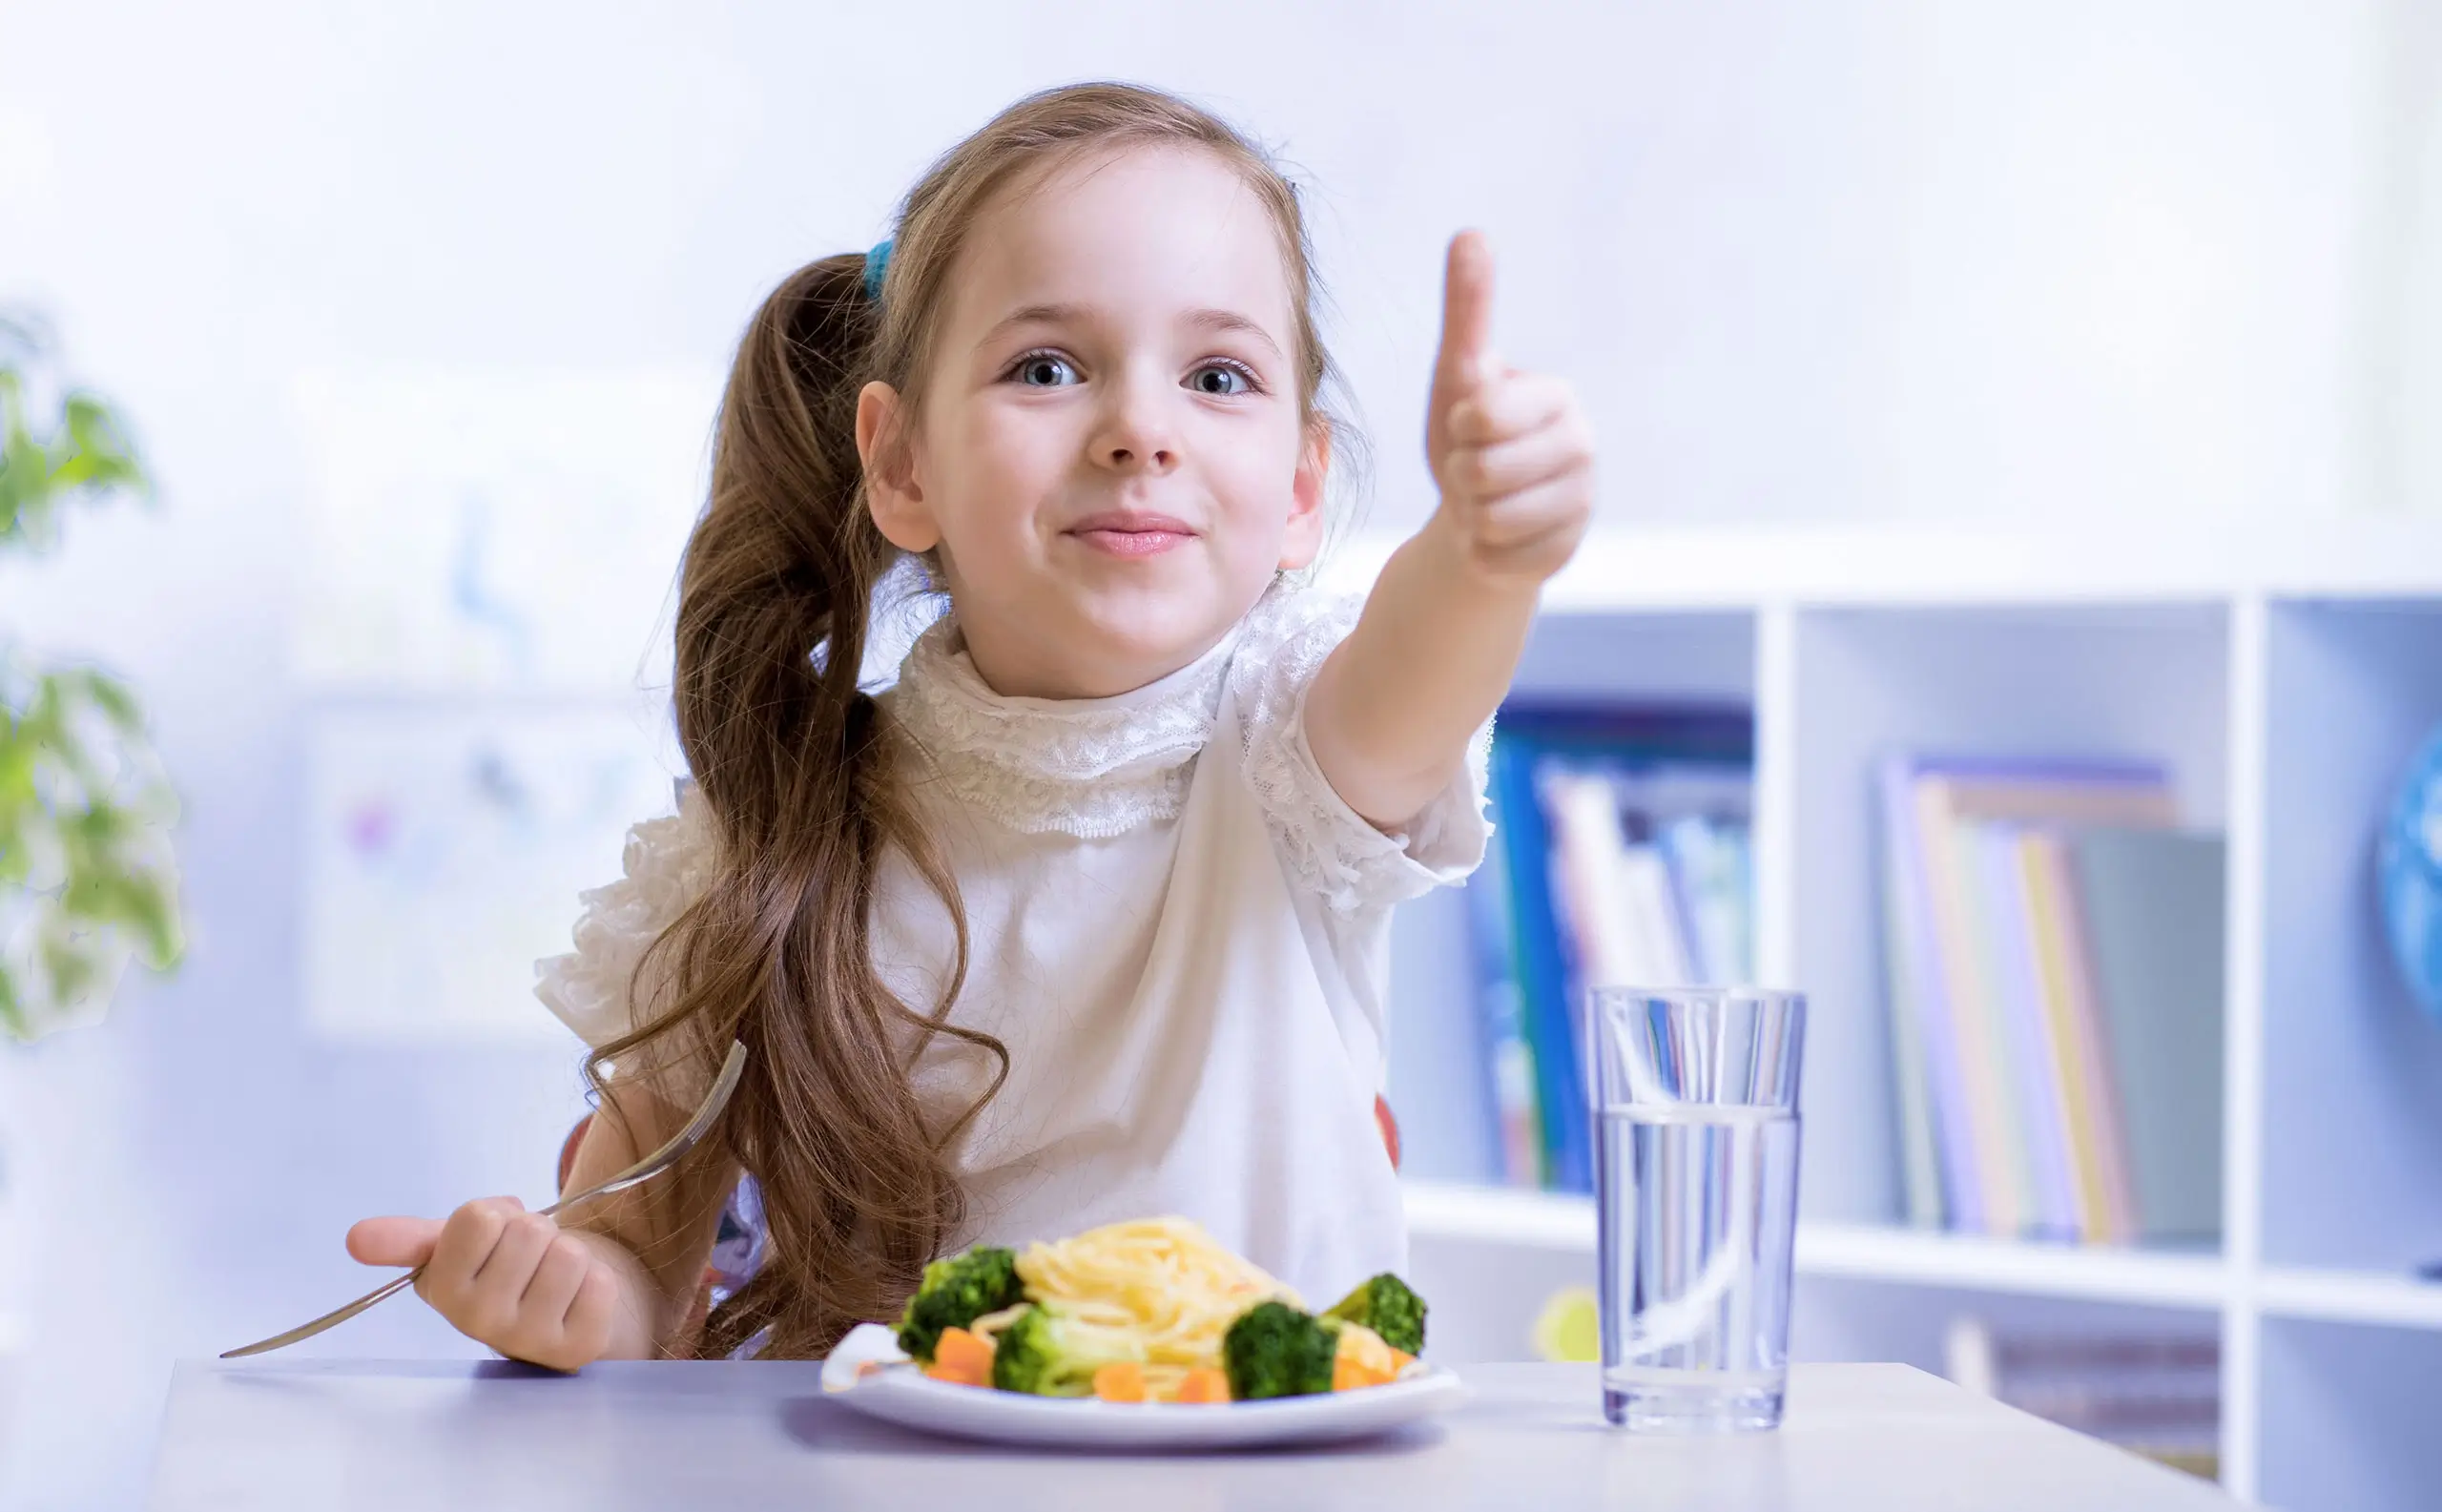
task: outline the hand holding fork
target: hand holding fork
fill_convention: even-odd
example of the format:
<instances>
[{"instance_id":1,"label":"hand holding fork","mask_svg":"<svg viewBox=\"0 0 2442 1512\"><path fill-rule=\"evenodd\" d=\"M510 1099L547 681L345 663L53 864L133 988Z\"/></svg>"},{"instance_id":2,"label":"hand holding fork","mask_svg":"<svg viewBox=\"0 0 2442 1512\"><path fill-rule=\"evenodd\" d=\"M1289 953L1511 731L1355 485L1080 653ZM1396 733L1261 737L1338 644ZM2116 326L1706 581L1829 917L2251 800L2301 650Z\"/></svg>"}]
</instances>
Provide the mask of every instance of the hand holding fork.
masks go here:
<instances>
[{"instance_id":1,"label":"hand holding fork","mask_svg":"<svg viewBox=\"0 0 2442 1512\"><path fill-rule=\"evenodd\" d=\"M650 1180L673 1167L709 1133L737 1085L746 1058L743 1045L733 1045L712 1091L685 1126L664 1145L609 1180L529 1213L515 1197L484 1198L462 1205L445 1220L406 1217L372 1218L355 1225L348 1237L350 1253L366 1264L414 1267L370 1294L296 1329L224 1354L225 1359L281 1349L350 1319L410 1285L460 1331L511 1357L564 1370L575 1369L610 1352L631 1278L602 1247L610 1242L562 1231L552 1218L566 1210Z\"/></svg>"}]
</instances>

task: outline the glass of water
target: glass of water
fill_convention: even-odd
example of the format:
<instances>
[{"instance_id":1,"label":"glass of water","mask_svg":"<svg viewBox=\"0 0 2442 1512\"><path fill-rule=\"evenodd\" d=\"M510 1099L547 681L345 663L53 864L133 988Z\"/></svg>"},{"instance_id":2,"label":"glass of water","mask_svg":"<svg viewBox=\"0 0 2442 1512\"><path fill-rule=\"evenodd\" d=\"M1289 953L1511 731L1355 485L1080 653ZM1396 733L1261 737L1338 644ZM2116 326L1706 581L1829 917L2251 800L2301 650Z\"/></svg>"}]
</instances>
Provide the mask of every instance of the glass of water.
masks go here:
<instances>
[{"instance_id":1,"label":"glass of water","mask_svg":"<svg viewBox=\"0 0 2442 1512\"><path fill-rule=\"evenodd\" d=\"M1605 1417L1615 1425L1665 1433L1769 1429L1779 1424L1785 1396L1799 1149L1798 1092L1806 1005L1800 994L1742 988L1597 989L1590 995L1590 1042L1596 1118L1601 1345Z\"/></svg>"}]
</instances>

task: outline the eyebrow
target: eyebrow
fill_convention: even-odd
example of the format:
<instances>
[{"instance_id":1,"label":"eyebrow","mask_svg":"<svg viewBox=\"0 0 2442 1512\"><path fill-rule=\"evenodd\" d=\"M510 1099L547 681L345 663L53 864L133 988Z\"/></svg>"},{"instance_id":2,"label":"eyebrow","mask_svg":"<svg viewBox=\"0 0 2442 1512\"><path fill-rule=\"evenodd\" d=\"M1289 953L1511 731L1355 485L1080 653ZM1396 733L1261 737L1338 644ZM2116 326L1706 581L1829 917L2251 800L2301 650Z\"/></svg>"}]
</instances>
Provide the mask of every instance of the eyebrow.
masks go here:
<instances>
[{"instance_id":1,"label":"eyebrow","mask_svg":"<svg viewBox=\"0 0 2442 1512\"><path fill-rule=\"evenodd\" d=\"M987 331L980 345L990 345L1017 327L1035 324L1054 324L1084 321L1090 313L1086 306L1072 304L1044 303L1023 306L1007 315ZM1186 321L1194 327L1218 333L1244 333L1261 342L1277 356L1282 355L1275 340L1258 321L1237 312L1216 308L1202 308L1188 312Z\"/></svg>"}]
</instances>

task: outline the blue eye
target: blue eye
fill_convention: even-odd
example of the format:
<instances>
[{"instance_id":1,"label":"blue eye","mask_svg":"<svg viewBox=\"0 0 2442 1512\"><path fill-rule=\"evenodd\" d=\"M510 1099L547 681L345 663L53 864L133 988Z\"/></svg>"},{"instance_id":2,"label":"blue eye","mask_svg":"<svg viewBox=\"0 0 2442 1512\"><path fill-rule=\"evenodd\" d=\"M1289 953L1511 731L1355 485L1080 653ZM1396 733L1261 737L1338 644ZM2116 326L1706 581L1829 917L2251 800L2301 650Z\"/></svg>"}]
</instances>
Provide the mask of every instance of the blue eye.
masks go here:
<instances>
[{"instance_id":1,"label":"blue eye","mask_svg":"<svg viewBox=\"0 0 2442 1512\"><path fill-rule=\"evenodd\" d=\"M1033 353L1021 357L1010 374L1023 385L1044 387L1066 386L1079 381L1074 368L1065 358L1049 353Z\"/></svg>"},{"instance_id":2,"label":"blue eye","mask_svg":"<svg viewBox=\"0 0 2442 1512\"><path fill-rule=\"evenodd\" d=\"M1198 368L1190 375L1188 385L1198 394L1218 397L1230 397L1253 391L1257 386L1251 372L1237 362L1214 362Z\"/></svg>"}]
</instances>

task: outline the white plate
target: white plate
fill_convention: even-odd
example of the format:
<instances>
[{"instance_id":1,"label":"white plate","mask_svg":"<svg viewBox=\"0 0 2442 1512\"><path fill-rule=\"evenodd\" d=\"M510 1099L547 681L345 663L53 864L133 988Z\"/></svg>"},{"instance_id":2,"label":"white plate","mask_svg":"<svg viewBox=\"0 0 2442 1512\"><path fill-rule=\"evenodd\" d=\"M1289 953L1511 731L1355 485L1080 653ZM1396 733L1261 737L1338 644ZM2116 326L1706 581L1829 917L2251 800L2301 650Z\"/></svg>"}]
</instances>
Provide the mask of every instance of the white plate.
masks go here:
<instances>
[{"instance_id":1,"label":"white plate","mask_svg":"<svg viewBox=\"0 0 2442 1512\"><path fill-rule=\"evenodd\" d=\"M1222 1405L1117 1404L1089 1399L1060 1399L939 1382L924 1377L897 1348L890 1329L869 1323L851 1332L824 1364L825 1394L860 1413L906 1427L962 1438L1055 1448L1160 1450L1195 1450L1293 1445L1351 1440L1378 1434L1446 1411L1465 1400L1467 1390L1453 1373L1436 1368L1389 1385L1300 1398Z\"/></svg>"}]
</instances>

